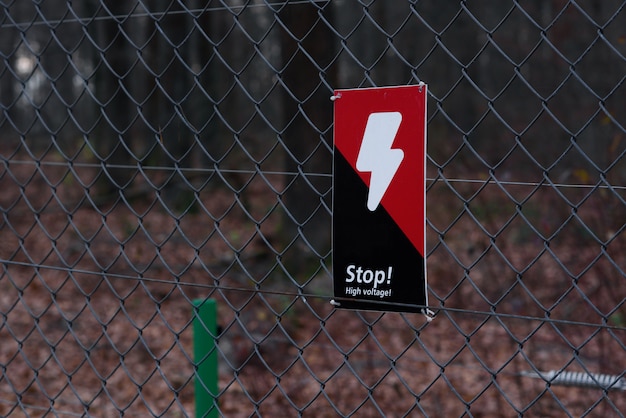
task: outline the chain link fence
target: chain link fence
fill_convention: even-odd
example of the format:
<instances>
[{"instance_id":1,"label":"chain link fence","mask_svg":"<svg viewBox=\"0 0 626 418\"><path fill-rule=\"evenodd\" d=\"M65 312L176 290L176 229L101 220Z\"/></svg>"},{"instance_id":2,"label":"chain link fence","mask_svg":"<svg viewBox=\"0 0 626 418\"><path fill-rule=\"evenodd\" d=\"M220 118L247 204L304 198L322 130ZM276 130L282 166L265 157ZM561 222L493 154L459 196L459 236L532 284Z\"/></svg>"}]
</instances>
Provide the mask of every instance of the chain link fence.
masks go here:
<instances>
[{"instance_id":1,"label":"chain link fence","mask_svg":"<svg viewBox=\"0 0 626 418\"><path fill-rule=\"evenodd\" d=\"M624 416L626 381L626 2L610 0L441 1L93 0L0 1L0 262L0 416L201 416L195 401L214 397L207 416ZM428 83L427 254L431 323L419 314L348 311L333 308L331 258L333 89L422 83ZM193 358L195 305L209 299L217 301L217 331L207 328L219 366L216 389L194 390L203 358Z\"/></svg>"}]
</instances>

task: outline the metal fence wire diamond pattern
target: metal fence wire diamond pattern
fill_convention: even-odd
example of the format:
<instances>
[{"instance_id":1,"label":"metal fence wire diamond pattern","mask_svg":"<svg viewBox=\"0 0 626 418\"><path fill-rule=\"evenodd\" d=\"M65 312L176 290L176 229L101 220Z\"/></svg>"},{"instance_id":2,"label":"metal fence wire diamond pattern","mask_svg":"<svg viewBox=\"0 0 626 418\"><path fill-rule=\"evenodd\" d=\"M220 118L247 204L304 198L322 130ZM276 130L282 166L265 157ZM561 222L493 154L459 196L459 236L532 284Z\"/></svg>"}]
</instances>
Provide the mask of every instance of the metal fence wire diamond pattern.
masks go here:
<instances>
[{"instance_id":1,"label":"metal fence wire diamond pattern","mask_svg":"<svg viewBox=\"0 0 626 418\"><path fill-rule=\"evenodd\" d=\"M165 0L5 1L0 1L0 203L2 210L0 249L0 416L189 416L197 413L195 399L208 396L193 389L201 359L193 359L194 302L216 299L219 328L213 334L219 366L215 416L624 416L626 383L625 230L626 221L626 13L623 1L360 1ZM427 242L430 306L437 316L430 323L422 315L338 310L331 305L332 91L337 88L414 84L428 82Z\"/></svg>"}]
</instances>

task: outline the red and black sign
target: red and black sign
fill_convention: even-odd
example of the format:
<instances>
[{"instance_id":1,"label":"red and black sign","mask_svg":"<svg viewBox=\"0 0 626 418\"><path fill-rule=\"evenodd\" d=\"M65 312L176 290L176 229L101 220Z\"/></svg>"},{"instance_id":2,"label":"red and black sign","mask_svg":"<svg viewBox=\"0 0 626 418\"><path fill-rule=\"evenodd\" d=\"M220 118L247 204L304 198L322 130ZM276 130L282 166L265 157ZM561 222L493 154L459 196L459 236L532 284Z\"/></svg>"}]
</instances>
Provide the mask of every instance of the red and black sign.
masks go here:
<instances>
[{"instance_id":1,"label":"red and black sign","mask_svg":"<svg viewBox=\"0 0 626 418\"><path fill-rule=\"evenodd\" d=\"M333 204L333 266L335 303L342 308L390 311L419 312L427 305L425 247L425 167L426 145L426 106L427 88L424 84L417 86L340 90L334 92L334 171Z\"/></svg>"}]
</instances>

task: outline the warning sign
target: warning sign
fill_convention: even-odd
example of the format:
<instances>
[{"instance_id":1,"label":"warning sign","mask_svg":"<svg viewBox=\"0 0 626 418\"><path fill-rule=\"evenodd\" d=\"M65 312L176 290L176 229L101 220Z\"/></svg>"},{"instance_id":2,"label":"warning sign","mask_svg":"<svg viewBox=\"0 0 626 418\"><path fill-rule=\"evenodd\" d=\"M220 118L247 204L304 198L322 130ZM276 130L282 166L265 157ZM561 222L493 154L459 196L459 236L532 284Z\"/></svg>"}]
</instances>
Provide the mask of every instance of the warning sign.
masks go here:
<instances>
[{"instance_id":1,"label":"warning sign","mask_svg":"<svg viewBox=\"0 0 626 418\"><path fill-rule=\"evenodd\" d=\"M341 308L392 311L419 312L427 305L425 247L425 168L426 146L426 85L412 86L343 90L337 90L334 95L333 232L333 266L335 303Z\"/></svg>"}]
</instances>

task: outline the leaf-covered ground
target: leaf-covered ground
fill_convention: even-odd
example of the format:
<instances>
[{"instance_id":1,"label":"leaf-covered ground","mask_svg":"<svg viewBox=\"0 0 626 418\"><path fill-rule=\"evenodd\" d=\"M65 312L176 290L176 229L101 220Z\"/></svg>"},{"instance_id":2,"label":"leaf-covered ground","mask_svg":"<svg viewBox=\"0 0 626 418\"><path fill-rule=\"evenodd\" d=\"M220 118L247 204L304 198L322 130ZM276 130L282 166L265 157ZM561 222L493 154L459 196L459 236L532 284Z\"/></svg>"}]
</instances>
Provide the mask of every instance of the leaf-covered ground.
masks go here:
<instances>
[{"instance_id":1,"label":"leaf-covered ground","mask_svg":"<svg viewBox=\"0 0 626 418\"><path fill-rule=\"evenodd\" d=\"M163 197L141 175L126 192L103 199L93 192L98 178L94 167L82 169L62 164L36 164L23 157L5 160L0 177L0 258L4 264L0 279L0 416L181 416L194 414L193 300L211 297L218 301L219 409L224 416L392 417L397 416L565 416L619 416L626 408L623 391L561 386L544 381L536 372L556 370L623 375L626 362L624 247L619 215L611 205L617 200L599 192L584 199L574 212L552 188L512 187L506 192L494 185L478 188L472 183L460 184L453 194L450 184L438 183L429 188L428 262L431 302L437 317L428 323L423 315L336 310L330 303L332 280L322 264L308 262L298 241L291 246L277 243L281 214L276 195L262 178L252 178L241 194L224 187L204 187L197 195L196 207L183 216L169 209Z\"/></svg>"}]
</instances>

